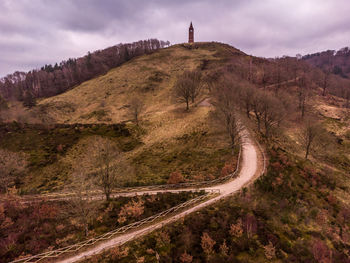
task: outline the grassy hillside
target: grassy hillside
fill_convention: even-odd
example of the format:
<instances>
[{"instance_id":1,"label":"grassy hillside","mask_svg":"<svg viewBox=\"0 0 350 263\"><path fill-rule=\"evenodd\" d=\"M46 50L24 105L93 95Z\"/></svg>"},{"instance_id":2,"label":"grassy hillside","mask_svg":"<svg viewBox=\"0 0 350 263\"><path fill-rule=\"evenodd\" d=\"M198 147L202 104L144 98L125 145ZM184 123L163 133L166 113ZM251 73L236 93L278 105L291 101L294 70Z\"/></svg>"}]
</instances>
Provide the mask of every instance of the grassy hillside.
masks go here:
<instances>
[{"instance_id":1,"label":"grassy hillside","mask_svg":"<svg viewBox=\"0 0 350 263\"><path fill-rule=\"evenodd\" d=\"M146 107L144 115L150 118L172 110L177 107L172 98L171 94L174 83L176 79L183 71L197 68L203 66L203 63L208 63L219 62L228 58L231 52L241 53L228 45L213 43L207 43L205 44L199 44L197 48L191 49L183 45L176 45L169 48L163 49L151 54L135 58L119 67L111 70L106 74L86 82L71 90L60 95L41 100L38 104L38 114L46 113L51 117L54 122L75 123L118 122L130 119L127 113L130 101L130 97L134 94L141 95Z\"/></svg>"},{"instance_id":2,"label":"grassy hillside","mask_svg":"<svg viewBox=\"0 0 350 263\"><path fill-rule=\"evenodd\" d=\"M29 125L9 125L1 131L0 147L14 155L17 154L28 163L27 168L16 180L15 187L24 193L46 192L63 190L70 181L71 174L81 161L81 156L90 151L92 157L97 149L90 149L97 136L107 138L120 149L130 167L123 184L132 185L165 184L172 172L182 173L184 180L190 181L216 178L221 175L221 169L226 165L234 166L228 138L222 126L216 124L211 114L213 108L207 103L201 103L208 95L208 91L203 81L203 91L200 97L192 104L189 112L184 111L184 106L173 98L173 85L177 78L184 70L200 68L204 75L214 71L218 65L224 65L230 58L243 55L243 53L227 45L215 43L201 43L194 48L186 45L178 45L136 58L110 71L104 75L86 82L71 90L57 96L40 100L36 107L22 111L22 116L31 116L37 121L41 118L41 124ZM143 100L145 106L141 116L141 124L138 128L130 121L131 117L128 113L130 99L135 94ZM114 123L122 123L127 135L121 136L116 134ZM84 167L92 172L96 170L93 159ZM81 123L80 127L76 127L76 123Z\"/></svg>"}]
</instances>

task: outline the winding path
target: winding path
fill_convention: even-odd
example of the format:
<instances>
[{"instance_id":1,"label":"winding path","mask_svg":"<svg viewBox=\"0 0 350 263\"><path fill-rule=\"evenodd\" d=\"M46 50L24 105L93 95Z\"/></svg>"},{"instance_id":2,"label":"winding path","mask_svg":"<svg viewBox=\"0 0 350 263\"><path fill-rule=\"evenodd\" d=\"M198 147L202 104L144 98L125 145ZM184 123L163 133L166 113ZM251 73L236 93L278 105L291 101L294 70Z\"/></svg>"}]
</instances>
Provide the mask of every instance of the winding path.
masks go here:
<instances>
[{"instance_id":1,"label":"winding path","mask_svg":"<svg viewBox=\"0 0 350 263\"><path fill-rule=\"evenodd\" d=\"M69 257L65 259L56 261L62 263L67 263L76 262L100 253L107 249L124 244L130 240L135 239L162 227L202 208L210 205L238 191L250 183L261 174L258 163L259 159L258 155L261 152L257 145L253 142L247 130L242 137L242 161L240 171L238 177L223 184L210 187L202 188L200 189L209 191L216 189L220 189L220 194L213 198L188 209L178 214L174 215L159 222L134 231L120 235L107 241L103 242L80 253ZM183 189L188 191L191 189ZM176 191L181 191L180 189Z\"/></svg>"}]
</instances>

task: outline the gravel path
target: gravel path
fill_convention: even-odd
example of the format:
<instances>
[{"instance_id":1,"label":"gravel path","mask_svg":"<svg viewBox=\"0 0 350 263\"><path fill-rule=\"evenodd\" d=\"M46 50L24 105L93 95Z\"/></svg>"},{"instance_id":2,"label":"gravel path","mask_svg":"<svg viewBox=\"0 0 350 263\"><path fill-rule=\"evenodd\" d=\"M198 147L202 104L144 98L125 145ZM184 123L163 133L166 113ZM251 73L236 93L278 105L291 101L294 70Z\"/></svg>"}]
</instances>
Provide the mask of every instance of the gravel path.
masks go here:
<instances>
[{"instance_id":1,"label":"gravel path","mask_svg":"<svg viewBox=\"0 0 350 263\"><path fill-rule=\"evenodd\" d=\"M213 189L220 189L220 194L214 198L199 204L180 213L149 226L143 228L129 233L123 234L80 253L76 255L67 258L57 262L64 263L76 262L83 259L102 252L107 249L123 244L131 240L142 236L155 230L160 228L165 225L173 222L189 214L214 203L223 198L236 192L256 178L258 172L258 149L250 138L250 136L247 131L242 139L243 143L242 148L242 160L241 169L238 177L221 185L217 185L213 187L203 188L208 190Z\"/></svg>"}]
</instances>

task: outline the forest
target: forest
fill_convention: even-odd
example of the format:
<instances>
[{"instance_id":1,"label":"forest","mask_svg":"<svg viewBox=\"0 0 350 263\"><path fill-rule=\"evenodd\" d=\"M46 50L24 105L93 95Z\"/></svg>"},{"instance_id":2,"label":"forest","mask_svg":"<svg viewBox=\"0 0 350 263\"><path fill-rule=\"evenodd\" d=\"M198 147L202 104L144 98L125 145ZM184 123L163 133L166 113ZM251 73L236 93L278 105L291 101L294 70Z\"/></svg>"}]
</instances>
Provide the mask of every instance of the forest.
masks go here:
<instances>
[{"instance_id":1,"label":"forest","mask_svg":"<svg viewBox=\"0 0 350 263\"><path fill-rule=\"evenodd\" d=\"M45 65L39 69L35 69L28 72L16 72L0 79L0 95L7 100L14 100L25 101L28 106L32 106L33 100L35 98L47 97L56 95L66 91L83 82L99 75L104 74L109 70L137 56L150 53L160 48L169 46L169 42L160 41L156 39L150 39L127 44L120 44L105 49L92 52L83 57L74 59L71 58L66 61L63 61L54 65Z\"/></svg>"}]
</instances>

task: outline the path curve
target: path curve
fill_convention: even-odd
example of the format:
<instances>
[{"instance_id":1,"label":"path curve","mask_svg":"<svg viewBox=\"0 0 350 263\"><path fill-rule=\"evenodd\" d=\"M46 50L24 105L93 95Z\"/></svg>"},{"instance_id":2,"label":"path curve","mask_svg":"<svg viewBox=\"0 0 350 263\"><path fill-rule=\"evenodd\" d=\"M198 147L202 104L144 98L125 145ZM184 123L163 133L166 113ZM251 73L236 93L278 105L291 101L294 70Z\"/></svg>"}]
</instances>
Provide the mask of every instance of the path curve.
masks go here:
<instances>
[{"instance_id":1,"label":"path curve","mask_svg":"<svg viewBox=\"0 0 350 263\"><path fill-rule=\"evenodd\" d=\"M177 220L204 207L208 206L230 195L235 193L250 183L261 174L258 170L258 152L260 152L258 148L252 140L248 131L244 131L242 138L242 160L240 172L238 177L223 184L210 187L206 187L201 189L211 191L209 190L220 189L220 194L213 198L188 209L180 213L149 226L124 234L118 236L80 253L69 257L65 259L56 261L60 263L69 263L76 262L100 253L110 248L124 244L129 241L137 238L149 233Z\"/></svg>"}]
</instances>

